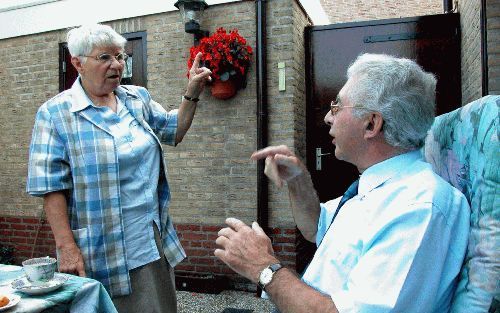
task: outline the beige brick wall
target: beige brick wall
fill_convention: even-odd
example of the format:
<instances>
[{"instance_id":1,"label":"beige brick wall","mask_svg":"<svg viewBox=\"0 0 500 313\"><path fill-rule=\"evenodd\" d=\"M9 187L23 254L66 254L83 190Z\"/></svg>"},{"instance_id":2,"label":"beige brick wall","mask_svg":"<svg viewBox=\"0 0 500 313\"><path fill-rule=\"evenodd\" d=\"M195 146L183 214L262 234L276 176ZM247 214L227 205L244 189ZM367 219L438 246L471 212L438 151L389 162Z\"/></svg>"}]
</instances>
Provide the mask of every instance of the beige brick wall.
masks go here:
<instances>
[{"instance_id":1,"label":"beige brick wall","mask_svg":"<svg viewBox=\"0 0 500 313\"><path fill-rule=\"evenodd\" d=\"M58 43L60 39L60 32L52 32L31 36L24 36L10 39L0 40L0 108L1 112L0 117L0 174L0 214L8 215L38 216L41 211L41 203L35 199L26 196L24 192L25 188L26 167L29 143L35 114L38 107L45 101L58 93Z\"/></svg>"},{"instance_id":2,"label":"beige brick wall","mask_svg":"<svg viewBox=\"0 0 500 313\"><path fill-rule=\"evenodd\" d=\"M320 0L332 24L339 23L384 19L439 14L443 13L443 4L442 0L410 0L406 1L402 0Z\"/></svg>"},{"instance_id":3,"label":"beige brick wall","mask_svg":"<svg viewBox=\"0 0 500 313\"><path fill-rule=\"evenodd\" d=\"M488 88L489 94L500 94L500 2L497 0L486 0L487 36L488 65Z\"/></svg>"},{"instance_id":4,"label":"beige brick wall","mask_svg":"<svg viewBox=\"0 0 500 313\"><path fill-rule=\"evenodd\" d=\"M462 60L461 64L462 70L462 103L463 105L481 97L481 82L482 78L481 73L481 43L480 20L480 0L459 0L458 9L460 14L461 34L461 46Z\"/></svg>"},{"instance_id":5,"label":"beige brick wall","mask_svg":"<svg viewBox=\"0 0 500 313\"><path fill-rule=\"evenodd\" d=\"M269 4L267 19L268 27L267 49L268 53L269 119L269 145L276 145L285 144L305 160L305 86L304 71L305 67L304 58L304 48L303 33L308 21L300 6L293 1L272 0ZM279 189L270 183L269 193L270 225L294 225L289 204L287 188ZM286 91L278 91L278 81L279 77L278 62L285 62Z\"/></svg>"},{"instance_id":6,"label":"beige brick wall","mask_svg":"<svg viewBox=\"0 0 500 313\"><path fill-rule=\"evenodd\" d=\"M209 88L202 94L193 125L181 144L177 148L166 147L172 198L170 211L175 223L198 223L220 225L227 216L236 216L248 222L256 220L256 164L248 158L256 147L256 94L255 59L254 55L246 89L239 90L236 97L225 101L215 99L210 94ZM0 168L0 216L39 217L42 211L42 200L25 194L29 141L36 111L41 104L58 93L58 44L65 41L66 29L36 35L0 40L0 86L2 93L0 100L1 159ZM307 22L305 15L294 0L274 0L268 2L268 27L269 133L270 144L287 144L303 156L305 141L305 112L303 42L303 28ZM168 109L177 107L186 85L186 62L189 48L193 43L193 36L185 33L177 11L116 21L107 23L122 33L145 31L147 35L147 56L148 88L154 99ZM212 33L219 27L230 29L237 28L255 49L255 4L252 0L212 6L206 12L203 26ZM288 206L288 196L284 190L278 191L271 187L270 194L271 226L294 226ZM283 92L278 92L277 62L286 62L287 89Z\"/></svg>"}]
</instances>

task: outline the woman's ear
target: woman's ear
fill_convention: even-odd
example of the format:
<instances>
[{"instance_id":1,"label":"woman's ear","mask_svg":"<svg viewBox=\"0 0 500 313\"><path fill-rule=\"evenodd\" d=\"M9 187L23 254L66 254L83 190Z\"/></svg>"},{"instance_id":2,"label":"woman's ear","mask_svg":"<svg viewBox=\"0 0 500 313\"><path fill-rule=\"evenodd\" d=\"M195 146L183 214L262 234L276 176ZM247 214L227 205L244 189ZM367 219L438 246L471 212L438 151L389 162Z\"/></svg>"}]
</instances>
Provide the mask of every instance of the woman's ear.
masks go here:
<instances>
[{"instance_id":1,"label":"woman's ear","mask_svg":"<svg viewBox=\"0 0 500 313\"><path fill-rule=\"evenodd\" d=\"M384 122L382 117L380 113L376 112L372 113L370 113L365 121L365 138L372 138L376 136L380 133L382 132L382 130Z\"/></svg>"},{"instance_id":2,"label":"woman's ear","mask_svg":"<svg viewBox=\"0 0 500 313\"><path fill-rule=\"evenodd\" d=\"M83 70L83 64L80 57L73 57L72 55L71 60L71 62L75 68L78 72L79 73L81 73Z\"/></svg>"}]
</instances>

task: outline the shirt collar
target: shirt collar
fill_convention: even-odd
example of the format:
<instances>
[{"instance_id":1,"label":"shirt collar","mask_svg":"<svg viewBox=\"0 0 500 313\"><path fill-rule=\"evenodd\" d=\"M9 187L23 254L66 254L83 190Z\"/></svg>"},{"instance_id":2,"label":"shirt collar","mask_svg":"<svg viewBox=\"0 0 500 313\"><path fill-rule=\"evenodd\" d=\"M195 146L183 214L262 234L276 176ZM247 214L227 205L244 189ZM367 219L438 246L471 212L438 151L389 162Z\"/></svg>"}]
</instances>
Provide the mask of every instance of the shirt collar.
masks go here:
<instances>
[{"instance_id":1,"label":"shirt collar","mask_svg":"<svg viewBox=\"0 0 500 313\"><path fill-rule=\"evenodd\" d=\"M92 102L85 92L81 84L81 78L79 75L73 84L71 88L71 92L75 100L72 102L70 111L75 112L83 110L89 106L91 106L94 104ZM137 98L133 93L129 92L126 88L122 86L118 86L114 91L117 96L122 102L122 103L126 103L126 98L128 97Z\"/></svg>"},{"instance_id":2,"label":"shirt collar","mask_svg":"<svg viewBox=\"0 0 500 313\"><path fill-rule=\"evenodd\" d=\"M381 185L393 177L399 174L407 168L412 166L411 164L420 158L420 154L419 150L415 150L399 155L398 155L373 165L366 169L361 175L358 190L358 194L362 195L367 193Z\"/></svg>"},{"instance_id":3,"label":"shirt collar","mask_svg":"<svg viewBox=\"0 0 500 313\"><path fill-rule=\"evenodd\" d=\"M81 78L79 75L78 77L73 84L71 88L71 92L74 99L71 104L70 112L75 112L83 110L88 107L92 105L92 102L87 95L84 90L81 84Z\"/></svg>"}]
</instances>

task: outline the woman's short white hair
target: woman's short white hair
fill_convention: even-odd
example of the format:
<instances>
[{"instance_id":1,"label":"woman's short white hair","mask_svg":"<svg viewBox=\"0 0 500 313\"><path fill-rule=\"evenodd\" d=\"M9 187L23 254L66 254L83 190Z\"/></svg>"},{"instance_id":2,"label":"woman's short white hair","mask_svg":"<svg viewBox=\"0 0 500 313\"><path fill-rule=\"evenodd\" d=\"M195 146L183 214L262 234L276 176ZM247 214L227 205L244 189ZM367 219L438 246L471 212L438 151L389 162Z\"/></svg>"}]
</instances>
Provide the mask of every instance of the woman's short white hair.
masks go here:
<instances>
[{"instance_id":1,"label":"woman's short white hair","mask_svg":"<svg viewBox=\"0 0 500 313\"><path fill-rule=\"evenodd\" d=\"M401 58L380 54L364 54L359 56L349 68L347 72L348 79L353 80L346 89L347 98L360 110L354 110L354 115L359 117L368 112L379 112L384 119L383 132L386 142L395 147L412 150L423 146L426 135L434 120L435 114L435 97L436 79L433 74L426 72L415 62L409 59Z\"/></svg>"},{"instance_id":2,"label":"woman's short white hair","mask_svg":"<svg viewBox=\"0 0 500 313\"><path fill-rule=\"evenodd\" d=\"M67 35L67 42L69 51L71 56L75 57L89 55L95 47L117 47L124 49L127 40L113 29L109 26L100 24L92 24L88 25L84 25L70 30Z\"/></svg>"}]
</instances>

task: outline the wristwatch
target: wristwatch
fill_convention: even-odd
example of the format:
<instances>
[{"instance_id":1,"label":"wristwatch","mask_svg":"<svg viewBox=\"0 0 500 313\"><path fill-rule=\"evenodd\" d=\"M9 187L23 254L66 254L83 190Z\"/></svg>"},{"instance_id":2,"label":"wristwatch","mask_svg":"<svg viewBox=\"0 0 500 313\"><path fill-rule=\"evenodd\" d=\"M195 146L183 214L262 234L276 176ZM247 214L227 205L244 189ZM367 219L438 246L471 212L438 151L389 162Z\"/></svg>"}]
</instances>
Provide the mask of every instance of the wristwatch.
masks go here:
<instances>
[{"instance_id":1,"label":"wristwatch","mask_svg":"<svg viewBox=\"0 0 500 313\"><path fill-rule=\"evenodd\" d=\"M265 288L272 280L275 273L283 267L280 263L274 263L265 268L260 272L258 284L261 289L265 291Z\"/></svg>"},{"instance_id":2,"label":"wristwatch","mask_svg":"<svg viewBox=\"0 0 500 313\"><path fill-rule=\"evenodd\" d=\"M199 101L199 98L190 97L185 95L183 95L183 98L188 101L191 101L195 103Z\"/></svg>"}]
</instances>

